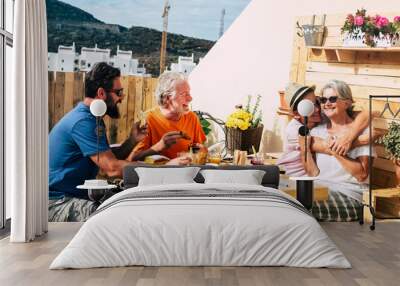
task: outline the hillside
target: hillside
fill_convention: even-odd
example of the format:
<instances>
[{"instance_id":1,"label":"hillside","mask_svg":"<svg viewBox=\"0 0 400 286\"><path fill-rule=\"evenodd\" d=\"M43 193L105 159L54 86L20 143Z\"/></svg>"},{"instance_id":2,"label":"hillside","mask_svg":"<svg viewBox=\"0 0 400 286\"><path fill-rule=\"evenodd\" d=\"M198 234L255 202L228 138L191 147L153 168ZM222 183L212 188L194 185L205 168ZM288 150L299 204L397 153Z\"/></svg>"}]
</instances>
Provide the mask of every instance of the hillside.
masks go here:
<instances>
[{"instance_id":1,"label":"hillside","mask_svg":"<svg viewBox=\"0 0 400 286\"><path fill-rule=\"evenodd\" d=\"M57 0L46 0L48 25L48 52L57 52L58 45L71 45L74 41L78 52L80 52L81 47L93 47L97 43L100 48L108 48L112 50L112 54L115 54L118 44L121 50L133 50L133 57L139 59L140 64L145 64L147 71L157 77L159 70L159 52L161 41L161 32L154 29L133 26L128 28L119 25L107 24L97 19L92 15L76 7ZM179 55L184 56L190 56L193 52L196 61L210 50L215 42L188 37L181 35L169 33L167 46L168 62L168 67L171 62L176 62Z\"/></svg>"},{"instance_id":2,"label":"hillside","mask_svg":"<svg viewBox=\"0 0 400 286\"><path fill-rule=\"evenodd\" d=\"M90 14L78 8L66 3L56 0L46 0L47 15L47 19L51 21L55 20L56 21L84 22L103 23L94 17Z\"/></svg>"}]
</instances>

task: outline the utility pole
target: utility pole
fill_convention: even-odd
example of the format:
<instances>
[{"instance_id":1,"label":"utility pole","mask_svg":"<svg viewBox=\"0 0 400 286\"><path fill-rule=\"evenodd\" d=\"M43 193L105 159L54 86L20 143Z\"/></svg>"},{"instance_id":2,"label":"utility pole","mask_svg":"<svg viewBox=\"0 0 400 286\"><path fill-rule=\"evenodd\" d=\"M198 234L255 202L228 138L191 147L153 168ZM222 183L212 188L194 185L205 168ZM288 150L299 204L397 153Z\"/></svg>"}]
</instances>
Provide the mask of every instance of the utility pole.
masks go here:
<instances>
[{"instance_id":1,"label":"utility pole","mask_svg":"<svg viewBox=\"0 0 400 286\"><path fill-rule=\"evenodd\" d=\"M225 11L226 13L225 8L223 8L221 12L220 25L219 38L223 35L224 31L224 23Z\"/></svg>"},{"instance_id":2,"label":"utility pole","mask_svg":"<svg viewBox=\"0 0 400 286\"><path fill-rule=\"evenodd\" d=\"M168 25L168 16L170 8L169 1L165 0L164 8L162 16L163 20L163 28L161 44L160 59L160 75L164 72L165 68L166 60L167 56L166 55L167 37Z\"/></svg>"}]
</instances>

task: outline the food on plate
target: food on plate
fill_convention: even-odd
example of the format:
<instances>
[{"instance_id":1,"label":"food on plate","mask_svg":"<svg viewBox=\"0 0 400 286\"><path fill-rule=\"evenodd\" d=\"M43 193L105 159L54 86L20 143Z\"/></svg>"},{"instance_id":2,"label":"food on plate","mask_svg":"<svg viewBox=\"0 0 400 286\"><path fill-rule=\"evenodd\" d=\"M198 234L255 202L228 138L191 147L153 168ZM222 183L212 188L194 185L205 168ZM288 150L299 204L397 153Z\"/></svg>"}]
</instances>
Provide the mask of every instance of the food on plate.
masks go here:
<instances>
[{"instance_id":1,"label":"food on plate","mask_svg":"<svg viewBox=\"0 0 400 286\"><path fill-rule=\"evenodd\" d=\"M208 158L208 162L211 163L219 165L220 164L222 160L221 156L212 156Z\"/></svg>"},{"instance_id":2,"label":"food on plate","mask_svg":"<svg viewBox=\"0 0 400 286\"><path fill-rule=\"evenodd\" d=\"M160 155L150 155L152 156L147 156L144 161L144 162L148 164L161 165L166 164L170 159L168 157Z\"/></svg>"}]
</instances>

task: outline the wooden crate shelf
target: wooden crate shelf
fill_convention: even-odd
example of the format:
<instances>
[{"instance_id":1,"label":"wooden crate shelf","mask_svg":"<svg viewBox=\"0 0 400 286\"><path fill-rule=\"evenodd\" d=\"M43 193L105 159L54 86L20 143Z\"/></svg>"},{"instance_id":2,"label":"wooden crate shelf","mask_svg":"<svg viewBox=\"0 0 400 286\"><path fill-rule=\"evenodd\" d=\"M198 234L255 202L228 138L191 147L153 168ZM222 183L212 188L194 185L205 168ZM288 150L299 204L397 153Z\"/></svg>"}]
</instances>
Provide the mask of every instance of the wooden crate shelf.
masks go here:
<instances>
[{"instance_id":1,"label":"wooden crate shelf","mask_svg":"<svg viewBox=\"0 0 400 286\"><path fill-rule=\"evenodd\" d=\"M307 48L314 50L338 50L357 51L377 52L400 52L400 47L389 47L385 48L369 47L352 47L334 46L308 46Z\"/></svg>"},{"instance_id":2,"label":"wooden crate shelf","mask_svg":"<svg viewBox=\"0 0 400 286\"><path fill-rule=\"evenodd\" d=\"M386 188L384 189L376 189L372 190L372 200L371 204L375 209L377 218L400 218L400 188ZM364 207L364 220L367 222L371 222L372 218L369 208ZM363 203L369 203L369 192L365 191L363 194Z\"/></svg>"},{"instance_id":3,"label":"wooden crate shelf","mask_svg":"<svg viewBox=\"0 0 400 286\"><path fill-rule=\"evenodd\" d=\"M400 53L400 47L381 48L359 47L352 47L330 46L331 47L325 46L309 46L308 49L311 53L317 56L324 54L328 61L342 63L355 63L359 53L382 53L380 52Z\"/></svg>"}]
</instances>

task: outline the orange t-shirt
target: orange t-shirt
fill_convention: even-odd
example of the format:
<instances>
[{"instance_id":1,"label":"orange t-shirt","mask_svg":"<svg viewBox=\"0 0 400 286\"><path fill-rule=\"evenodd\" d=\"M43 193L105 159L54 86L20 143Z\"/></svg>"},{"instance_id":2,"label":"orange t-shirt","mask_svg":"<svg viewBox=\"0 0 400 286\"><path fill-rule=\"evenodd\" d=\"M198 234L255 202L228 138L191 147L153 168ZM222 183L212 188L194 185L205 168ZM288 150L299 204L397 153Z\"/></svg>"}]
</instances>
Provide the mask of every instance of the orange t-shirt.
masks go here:
<instances>
[{"instance_id":1,"label":"orange t-shirt","mask_svg":"<svg viewBox=\"0 0 400 286\"><path fill-rule=\"evenodd\" d=\"M137 145L134 149L135 154L148 149L159 141L165 133L172 131L182 131L190 136L191 140L182 139L178 139L176 144L175 144L161 152L161 154L171 159L176 158L178 152L189 151L190 144L197 143L202 143L205 141L206 137L201 125L200 121L195 113L191 111L184 115L177 121L168 120L164 117L159 109L154 110L149 113L146 119L148 130L148 135L140 142Z\"/></svg>"}]
</instances>

